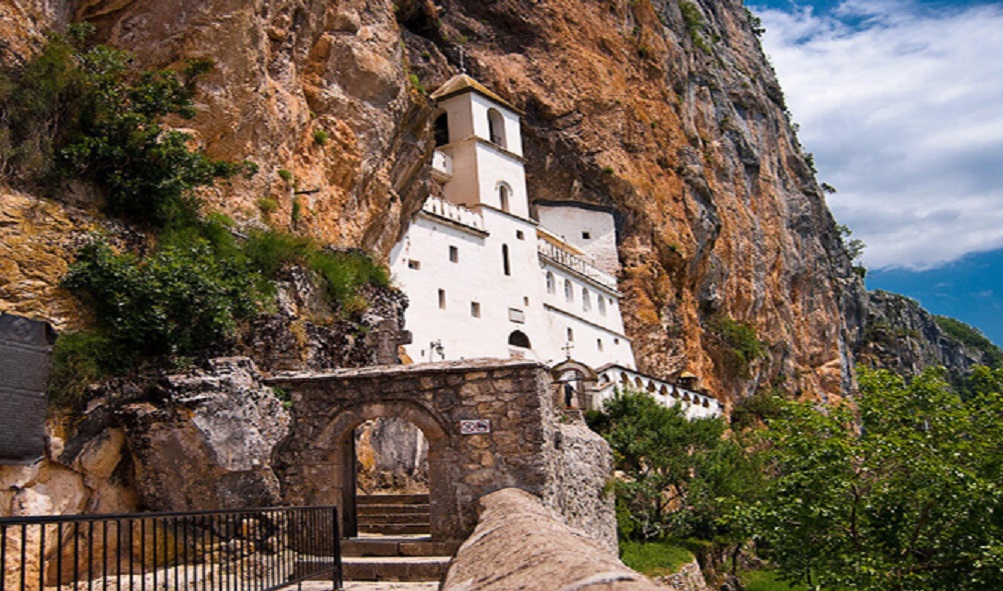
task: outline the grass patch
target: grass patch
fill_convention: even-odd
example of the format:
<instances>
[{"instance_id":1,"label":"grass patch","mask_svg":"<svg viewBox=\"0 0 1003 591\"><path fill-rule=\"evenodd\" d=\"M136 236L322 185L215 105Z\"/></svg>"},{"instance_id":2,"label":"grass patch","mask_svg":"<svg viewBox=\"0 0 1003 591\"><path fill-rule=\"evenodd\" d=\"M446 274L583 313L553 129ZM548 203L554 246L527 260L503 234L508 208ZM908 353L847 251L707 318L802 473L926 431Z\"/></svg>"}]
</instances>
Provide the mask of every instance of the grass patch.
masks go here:
<instances>
[{"instance_id":1,"label":"grass patch","mask_svg":"<svg viewBox=\"0 0 1003 591\"><path fill-rule=\"evenodd\" d=\"M670 575L676 572L684 565L694 560L694 556L690 551L673 541L651 541L647 542L631 541L620 541L621 560L629 567L648 576L654 577Z\"/></svg>"},{"instance_id":2,"label":"grass patch","mask_svg":"<svg viewBox=\"0 0 1003 591\"><path fill-rule=\"evenodd\" d=\"M766 569L764 570L752 570L743 572L739 577L744 587L745 591L808 591L807 587L803 585L792 585L780 579L778 571L773 569Z\"/></svg>"}]
</instances>

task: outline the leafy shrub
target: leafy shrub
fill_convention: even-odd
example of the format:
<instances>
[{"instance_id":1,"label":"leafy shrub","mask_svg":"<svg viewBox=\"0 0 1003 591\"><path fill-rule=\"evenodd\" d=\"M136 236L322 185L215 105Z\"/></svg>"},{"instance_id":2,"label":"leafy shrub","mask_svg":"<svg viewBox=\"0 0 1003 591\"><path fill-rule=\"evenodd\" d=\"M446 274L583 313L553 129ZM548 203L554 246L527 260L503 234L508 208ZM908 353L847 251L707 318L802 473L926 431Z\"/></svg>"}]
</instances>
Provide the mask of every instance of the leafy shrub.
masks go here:
<instances>
[{"instance_id":1,"label":"leafy shrub","mask_svg":"<svg viewBox=\"0 0 1003 591\"><path fill-rule=\"evenodd\" d=\"M286 169L279 169L277 172L278 176L284 181L288 183L293 180L293 173Z\"/></svg>"},{"instance_id":2,"label":"leafy shrub","mask_svg":"<svg viewBox=\"0 0 1003 591\"><path fill-rule=\"evenodd\" d=\"M759 340L755 329L750 325L742 323L723 315L719 315L709 319L708 326L713 334L723 346L719 349L724 367L732 377L747 377L750 363L764 356L765 350L763 343Z\"/></svg>"},{"instance_id":3,"label":"leafy shrub","mask_svg":"<svg viewBox=\"0 0 1003 591\"><path fill-rule=\"evenodd\" d=\"M116 365L122 367L131 364L138 356L185 355L203 350L233 336L237 319L249 316L257 310L258 292L253 277L241 263L240 257L228 256L204 237L196 237L186 232L179 232L160 242L152 256L142 259L130 253L117 254L105 243L98 241L83 248L63 282L67 288L86 295L96 310L102 331L116 352Z\"/></svg>"},{"instance_id":4,"label":"leafy shrub","mask_svg":"<svg viewBox=\"0 0 1003 591\"><path fill-rule=\"evenodd\" d=\"M266 197L258 199L257 204L258 208L263 214L268 215L277 211L278 207L278 202L274 199Z\"/></svg>"},{"instance_id":5,"label":"leafy shrub","mask_svg":"<svg viewBox=\"0 0 1003 591\"><path fill-rule=\"evenodd\" d=\"M320 146L325 145L329 137L328 133L324 130L315 130L313 134L314 143Z\"/></svg>"},{"instance_id":6,"label":"leafy shrub","mask_svg":"<svg viewBox=\"0 0 1003 591\"><path fill-rule=\"evenodd\" d=\"M81 405L87 400L87 386L115 372L115 358L112 343L109 338L93 331L61 333L53 346L51 371L47 387L49 402L52 406L75 408Z\"/></svg>"},{"instance_id":7,"label":"leafy shrub","mask_svg":"<svg viewBox=\"0 0 1003 591\"><path fill-rule=\"evenodd\" d=\"M249 162L237 163L215 160L188 148L190 135L163 127L157 119L170 114L189 119L195 116L193 99L198 78L212 68L210 60L189 60L181 72L163 70L138 73L132 70L130 53L102 45L88 46L85 40L92 28L78 24L67 36L53 35L41 53L21 67L6 71L0 94L1 110L8 113L5 134L7 141L20 148L6 150L7 162L35 181L53 180L62 176L73 176L91 181L106 192L106 211L160 227L181 216L193 216L200 205L192 190L241 173L252 174L257 168Z\"/></svg>"}]
</instances>

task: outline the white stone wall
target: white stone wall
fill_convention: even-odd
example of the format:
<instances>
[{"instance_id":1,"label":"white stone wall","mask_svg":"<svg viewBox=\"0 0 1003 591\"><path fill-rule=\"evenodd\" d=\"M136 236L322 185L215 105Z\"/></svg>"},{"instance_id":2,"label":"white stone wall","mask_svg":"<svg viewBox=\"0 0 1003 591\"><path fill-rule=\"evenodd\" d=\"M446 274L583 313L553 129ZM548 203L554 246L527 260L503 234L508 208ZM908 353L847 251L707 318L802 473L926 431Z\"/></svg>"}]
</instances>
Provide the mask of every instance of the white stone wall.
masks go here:
<instances>
[{"instance_id":1,"label":"white stone wall","mask_svg":"<svg viewBox=\"0 0 1003 591\"><path fill-rule=\"evenodd\" d=\"M561 205L549 204L536 206L540 224L570 244L583 251L599 269L615 275L619 270L619 265L614 218L609 212L594 209L572 203Z\"/></svg>"}]
</instances>

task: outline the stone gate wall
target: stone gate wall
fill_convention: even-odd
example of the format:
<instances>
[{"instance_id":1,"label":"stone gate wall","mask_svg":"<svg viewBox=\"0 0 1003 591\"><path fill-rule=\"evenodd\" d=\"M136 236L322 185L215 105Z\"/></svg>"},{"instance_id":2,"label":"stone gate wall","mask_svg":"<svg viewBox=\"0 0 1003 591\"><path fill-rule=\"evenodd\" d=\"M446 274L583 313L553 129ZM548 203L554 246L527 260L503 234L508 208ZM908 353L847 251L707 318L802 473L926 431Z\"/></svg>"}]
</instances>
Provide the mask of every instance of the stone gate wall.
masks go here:
<instances>
[{"instance_id":1,"label":"stone gate wall","mask_svg":"<svg viewBox=\"0 0 1003 591\"><path fill-rule=\"evenodd\" d=\"M338 504L348 516L343 526L350 532L354 508L352 432L356 426L369 419L392 415L409 421L423 431L428 442L430 505L433 539L466 539L477 523L477 500L488 493L513 486L538 496L609 548L615 547L615 521L612 500L603 490L612 468L611 452L601 438L555 409L548 368L532 361L490 359L403 366L389 366L316 373L284 374L267 381L289 391L293 399L290 435L277 451L273 463L282 486L284 501L290 504ZM462 434L461 421L486 420L491 424L489 433Z\"/></svg>"}]
</instances>

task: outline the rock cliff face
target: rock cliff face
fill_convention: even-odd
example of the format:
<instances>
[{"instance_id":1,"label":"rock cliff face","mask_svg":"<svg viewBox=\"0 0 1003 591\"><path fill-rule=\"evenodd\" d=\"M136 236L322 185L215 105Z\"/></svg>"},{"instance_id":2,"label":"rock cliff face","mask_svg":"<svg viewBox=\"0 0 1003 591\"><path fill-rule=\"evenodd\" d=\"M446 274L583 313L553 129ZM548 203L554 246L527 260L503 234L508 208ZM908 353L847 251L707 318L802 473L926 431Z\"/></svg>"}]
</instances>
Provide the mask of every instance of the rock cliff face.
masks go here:
<instances>
[{"instance_id":1,"label":"rock cliff face","mask_svg":"<svg viewBox=\"0 0 1003 591\"><path fill-rule=\"evenodd\" d=\"M905 376L915 375L930 367L942 366L948 369L949 376L954 382L964 377L974 365L995 365L996 361L990 357L999 350L991 351L966 344L944 330L933 315L919 305L916 301L900 295L881 291L869 292L865 330L856 352L858 362L890 370Z\"/></svg>"},{"instance_id":2,"label":"rock cliff face","mask_svg":"<svg viewBox=\"0 0 1003 591\"><path fill-rule=\"evenodd\" d=\"M613 206L618 217L627 325L643 369L664 376L686 368L702 376L703 385L732 399L776 383L793 392L839 394L852 382L848 344L860 326L863 296L817 185L787 119L781 91L739 1L615 0L596 3L577 0L499 1L355 0L259 0L247 4L227 1L84 0L76 2L3 0L6 61L24 58L46 30L80 18L96 24L100 40L135 52L142 67L172 66L189 57L213 57L217 67L200 86L200 116L186 124L213 157L255 160L262 170L252 179L212 190L208 199L238 219L250 222L269 214L274 225L292 227L338 245L357 245L386 254L425 195L433 109L423 94L463 66L523 111L531 198L586 201ZM755 327L769 354L751 365L751 379L742 379L719 362L706 320L721 314ZM254 205L264 195L278 201L278 211L263 215ZM302 215L293 221L293 200L299 200ZM59 274L39 278L41 291ZM320 145L313 134L322 129L329 139ZM277 175L281 168L293 173L290 182ZM9 297L32 299L31 289Z\"/></svg>"}]
</instances>

